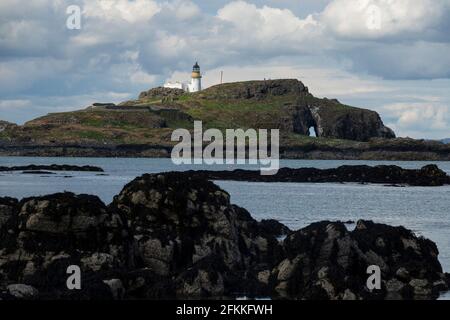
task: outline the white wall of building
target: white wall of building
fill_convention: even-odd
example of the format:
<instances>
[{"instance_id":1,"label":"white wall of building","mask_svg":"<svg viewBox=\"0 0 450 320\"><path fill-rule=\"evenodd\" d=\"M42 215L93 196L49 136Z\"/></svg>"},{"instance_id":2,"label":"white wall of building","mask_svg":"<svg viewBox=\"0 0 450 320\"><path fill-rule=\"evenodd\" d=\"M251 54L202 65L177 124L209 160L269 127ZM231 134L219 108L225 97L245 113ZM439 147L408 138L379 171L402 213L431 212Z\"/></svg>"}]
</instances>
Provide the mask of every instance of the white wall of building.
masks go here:
<instances>
[{"instance_id":1,"label":"white wall of building","mask_svg":"<svg viewBox=\"0 0 450 320\"><path fill-rule=\"evenodd\" d=\"M189 87L189 92L196 92L201 91L201 78L192 78Z\"/></svg>"},{"instance_id":2,"label":"white wall of building","mask_svg":"<svg viewBox=\"0 0 450 320\"><path fill-rule=\"evenodd\" d=\"M168 82L164 84L164 88L169 88L186 90L187 87L186 84L178 82Z\"/></svg>"},{"instance_id":3,"label":"white wall of building","mask_svg":"<svg viewBox=\"0 0 450 320\"><path fill-rule=\"evenodd\" d=\"M175 82L167 82L162 86L165 88L181 89L187 92L197 92L202 90L201 81L201 77L199 78L191 78L191 82L189 83Z\"/></svg>"}]
</instances>

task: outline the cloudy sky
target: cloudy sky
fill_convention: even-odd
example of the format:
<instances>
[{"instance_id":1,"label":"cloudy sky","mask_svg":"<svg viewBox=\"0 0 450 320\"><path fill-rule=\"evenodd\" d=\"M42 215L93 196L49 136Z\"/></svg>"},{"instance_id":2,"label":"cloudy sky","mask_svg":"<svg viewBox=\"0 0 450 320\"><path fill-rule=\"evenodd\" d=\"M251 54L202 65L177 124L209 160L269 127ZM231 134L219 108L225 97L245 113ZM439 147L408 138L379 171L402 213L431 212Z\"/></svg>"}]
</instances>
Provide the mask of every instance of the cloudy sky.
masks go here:
<instances>
[{"instance_id":1,"label":"cloudy sky","mask_svg":"<svg viewBox=\"0 0 450 320\"><path fill-rule=\"evenodd\" d=\"M224 81L230 81L272 78L297 78L303 81L314 95L321 97L338 98L341 102L378 111L386 124L394 129L398 135L419 138L443 138L450 136L450 0L186 0L0 0L0 119L20 123L47 113L83 108L93 102L118 102L136 97L139 92L170 80L187 80L193 64L198 59L204 73L205 86L216 84L220 78L220 71L224 70ZM68 30L66 8L77 4L82 10L80 30Z\"/></svg>"}]
</instances>

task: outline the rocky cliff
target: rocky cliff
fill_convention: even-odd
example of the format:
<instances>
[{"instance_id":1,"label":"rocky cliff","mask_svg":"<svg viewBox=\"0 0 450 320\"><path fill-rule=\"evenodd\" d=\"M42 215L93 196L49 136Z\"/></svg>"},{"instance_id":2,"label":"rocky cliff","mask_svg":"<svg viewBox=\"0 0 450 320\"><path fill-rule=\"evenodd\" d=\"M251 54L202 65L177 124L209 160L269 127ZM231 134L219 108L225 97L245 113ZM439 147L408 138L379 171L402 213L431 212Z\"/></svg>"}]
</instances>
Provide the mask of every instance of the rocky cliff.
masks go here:
<instances>
[{"instance_id":1,"label":"rocky cliff","mask_svg":"<svg viewBox=\"0 0 450 320\"><path fill-rule=\"evenodd\" d=\"M323 221L294 232L274 221L257 222L245 209L231 204L229 195L210 181L184 173L165 173L140 176L127 185L108 207L94 196L65 193L22 199L0 198L0 299L151 299L174 298L216 298L245 296L300 299L432 299L437 297L440 291L448 289L448 283L437 258L438 250L433 242L416 236L405 228L388 226L359 220L355 230L349 231L342 223ZM67 268L72 265L80 266L82 285L80 290L67 290ZM371 291L366 287L367 269L371 265L379 266L381 273L381 288ZM280 236L287 233L286 240L280 240Z\"/></svg>"},{"instance_id":2,"label":"rocky cliff","mask_svg":"<svg viewBox=\"0 0 450 320\"><path fill-rule=\"evenodd\" d=\"M294 79L283 79L279 80L252 81L226 84L211 87L197 94L198 98L228 103L234 100L253 101L257 104L273 103L280 99L279 127L286 133L295 133L303 135L309 135L309 129L314 128L317 137L344 139L362 141L366 141L372 138L395 138L395 133L384 125L379 115L374 111L346 106L335 100L315 98L303 83Z\"/></svg>"}]
</instances>

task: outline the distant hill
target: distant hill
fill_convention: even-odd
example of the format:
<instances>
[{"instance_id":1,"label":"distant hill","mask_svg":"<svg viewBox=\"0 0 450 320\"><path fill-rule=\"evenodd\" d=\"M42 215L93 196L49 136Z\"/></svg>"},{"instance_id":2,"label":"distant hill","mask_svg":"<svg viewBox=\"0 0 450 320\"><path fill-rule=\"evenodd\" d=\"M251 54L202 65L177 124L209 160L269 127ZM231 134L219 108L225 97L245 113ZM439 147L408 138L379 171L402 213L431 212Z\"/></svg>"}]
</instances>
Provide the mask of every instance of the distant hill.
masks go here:
<instances>
[{"instance_id":1,"label":"distant hill","mask_svg":"<svg viewBox=\"0 0 450 320\"><path fill-rule=\"evenodd\" d=\"M434 154L437 143L395 138L395 133L384 125L379 115L373 111L345 105L334 99L315 98L301 81L290 79L279 80L255 81L228 83L211 87L200 92L190 94L178 89L154 88L141 93L137 99L116 105L109 103L97 104L82 110L63 113L53 113L28 122L21 126L9 126L0 132L0 154L118 156L168 156L174 143L170 141L172 131L177 128L192 129L194 120L202 120L205 128L217 128L223 130L230 128L255 128L280 129L281 151L284 157L297 158L382 158L441 157L441 150ZM308 137L311 127L315 132L318 138Z\"/></svg>"},{"instance_id":2,"label":"distant hill","mask_svg":"<svg viewBox=\"0 0 450 320\"><path fill-rule=\"evenodd\" d=\"M448 139L442 139L441 142L448 144L450 144L450 138L446 138Z\"/></svg>"}]
</instances>

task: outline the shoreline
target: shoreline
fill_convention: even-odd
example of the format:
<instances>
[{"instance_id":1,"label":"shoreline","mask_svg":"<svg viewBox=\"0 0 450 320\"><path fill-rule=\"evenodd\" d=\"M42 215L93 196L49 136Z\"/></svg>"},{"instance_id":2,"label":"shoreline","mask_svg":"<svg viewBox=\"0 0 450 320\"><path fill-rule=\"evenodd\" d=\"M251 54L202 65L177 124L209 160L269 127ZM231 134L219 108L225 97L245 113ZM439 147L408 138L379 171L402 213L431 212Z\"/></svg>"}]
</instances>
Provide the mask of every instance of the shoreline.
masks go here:
<instances>
[{"instance_id":1,"label":"shoreline","mask_svg":"<svg viewBox=\"0 0 450 320\"><path fill-rule=\"evenodd\" d=\"M286 147L280 146L280 159L301 160L352 160L407 161L450 161L450 148L445 145L439 145L439 147L433 147L425 145L397 146L391 146L385 147L364 145L359 148L350 147L342 148L338 148L322 146L312 144L299 147ZM155 158L169 158L172 150L172 146L158 145L143 145L131 144L79 145L70 144L64 145L24 145L0 144L0 156L56 157L114 157Z\"/></svg>"}]
</instances>

